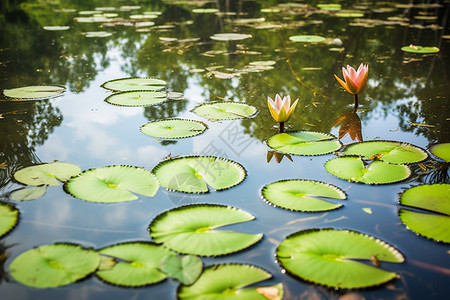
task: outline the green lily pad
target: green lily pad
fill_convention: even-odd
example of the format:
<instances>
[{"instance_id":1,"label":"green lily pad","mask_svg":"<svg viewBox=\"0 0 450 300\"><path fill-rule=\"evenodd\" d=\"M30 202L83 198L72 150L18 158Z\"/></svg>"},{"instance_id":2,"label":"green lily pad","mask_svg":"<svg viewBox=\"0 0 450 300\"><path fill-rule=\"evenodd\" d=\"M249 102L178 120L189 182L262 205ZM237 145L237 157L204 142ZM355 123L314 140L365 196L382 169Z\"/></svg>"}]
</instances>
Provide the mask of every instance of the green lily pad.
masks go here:
<instances>
[{"instance_id":1,"label":"green lily pad","mask_svg":"<svg viewBox=\"0 0 450 300\"><path fill-rule=\"evenodd\" d=\"M355 155L362 156L364 160L371 160L375 158L385 162L400 164L405 164L419 162L425 160L428 156L427 152L418 147L407 143L393 141L369 141L365 142L355 143L346 146L343 152L346 155Z\"/></svg>"},{"instance_id":2,"label":"green lily pad","mask_svg":"<svg viewBox=\"0 0 450 300\"><path fill-rule=\"evenodd\" d=\"M450 162L450 143L439 143L441 144L437 144L433 145L430 149L430 152L437 157L445 161L446 162Z\"/></svg>"},{"instance_id":3,"label":"green lily pad","mask_svg":"<svg viewBox=\"0 0 450 300\"><path fill-rule=\"evenodd\" d=\"M267 141L267 145L276 151L289 154L302 155L321 155L333 152L341 148L341 143L331 135L323 133L304 131L300 131L298 132L281 133L271 136Z\"/></svg>"},{"instance_id":4,"label":"green lily pad","mask_svg":"<svg viewBox=\"0 0 450 300\"><path fill-rule=\"evenodd\" d=\"M279 299L283 299L283 286L280 284L273 286L278 293L275 298L266 298L261 291L267 287L247 287L250 285L270 279L273 276L268 272L256 266L245 264L223 264L221 265L213 265L206 268L200 277L193 285L189 286L181 285L177 292L177 297L182 300L195 299L214 299L218 300L231 299L249 299L256 300Z\"/></svg>"},{"instance_id":5,"label":"green lily pad","mask_svg":"<svg viewBox=\"0 0 450 300\"><path fill-rule=\"evenodd\" d=\"M182 119L170 119L166 120L162 120L158 121L150 122L140 127L140 131L145 134L158 138L167 139L172 139L185 138L195 136L200 134L207 129L206 125L200 122L194 120Z\"/></svg>"},{"instance_id":6,"label":"green lily pad","mask_svg":"<svg viewBox=\"0 0 450 300\"><path fill-rule=\"evenodd\" d=\"M294 42L311 43L316 43L320 42L325 41L325 38L321 36L313 35L298 35L294 36L290 36L289 39L290 40Z\"/></svg>"},{"instance_id":7,"label":"green lily pad","mask_svg":"<svg viewBox=\"0 0 450 300\"><path fill-rule=\"evenodd\" d=\"M263 236L263 234L253 234L216 230L218 228L224 226L253 220L255 217L247 212L230 206L206 204L192 205L179 207L163 213L159 215L153 220L149 226L149 232L155 243L160 243L169 248L180 253L207 256L213 256L229 254L242 250L258 242Z\"/></svg>"},{"instance_id":8,"label":"green lily pad","mask_svg":"<svg viewBox=\"0 0 450 300\"><path fill-rule=\"evenodd\" d=\"M43 99L57 96L65 92L65 88L61 86L49 86L44 85L40 86L28 86L10 89L3 90L3 94L8 97L12 98L27 99Z\"/></svg>"},{"instance_id":9,"label":"green lily pad","mask_svg":"<svg viewBox=\"0 0 450 300\"><path fill-rule=\"evenodd\" d=\"M14 228L18 222L19 218L19 213L18 209L14 206L8 203L0 202L0 237L4 236L6 234Z\"/></svg>"},{"instance_id":10,"label":"green lily pad","mask_svg":"<svg viewBox=\"0 0 450 300\"><path fill-rule=\"evenodd\" d=\"M185 285L190 285L194 283L202 273L203 267L202 261L199 257L192 255L179 256L171 255L164 258L161 264L160 269L167 275L172 278L176 279Z\"/></svg>"},{"instance_id":11,"label":"green lily pad","mask_svg":"<svg viewBox=\"0 0 450 300\"><path fill-rule=\"evenodd\" d=\"M198 115L205 118L213 120L227 120L238 119L252 116L258 111L255 107L245 104L241 103L225 102L216 102L218 103L203 104L191 110Z\"/></svg>"},{"instance_id":12,"label":"green lily pad","mask_svg":"<svg viewBox=\"0 0 450 300\"><path fill-rule=\"evenodd\" d=\"M253 36L248 34L230 33L217 33L210 37L210 38L214 40L223 41L234 41L247 39L252 37Z\"/></svg>"},{"instance_id":13,"label":"green lily pad","mask_svg":"<svg viewBox=\"0 0 450 300\"><path fill-rule=\"evenodd\" d=\"M336 204L319 198L346 199L346 194L342 190L335 186L318 181L304 180L282 180L264 186L262 190L262 195L264 199L273 204L280 207L296 211L325 211L340 208L343 204Z\"/></svg>"},{"instance_id":14,"label":"green lily pad","mask_svg":"<svg viewBox=\"0 0 450 300\"><path fill-rule=\"evenodd\" d=\"M197 9L192 9L193 14L194 13L203 14L213 13L217 13L220 11L216 8L195 8Z\"/></svg>"},{"instance_id":15,"label":"green lily pad","mask_svg":"<svg viewBox=\"0 0 450 300\"><path fill-rule=\"evenodd\" d=\"M338 11L342 9L342 8L341 4L327 3L323 3L325 4L317 4L317 7L322 10L327 11Z\"/></svg>"},{"instance_id":16,"label":"green lily pad","mask_svg":"<svg viewBox=\"0 0 450 300\"><path fill-rule=\"evenodd\" d=\"M131 166L120 165L122 166L108 166L100 168L87 170L80 174L79 176L73 177L65 183L65 190L75 197L86 201L108 203L129 201L139 199L134 193L150 197L155 195L159 188L159 183L155 176L149 171L145 169Z\"/></svg>"},{"instance_id":17,"label":"green lily pad","mask_svg":"<svg viewBox=\"0 0 450 300\"><path fill-rule=\"evenodd\" d=\"M63 182L67 181L68 179L81 173L81 169L76 165L68 163L55 162L53 163L44 164L36 165L32 166L21 169L14 173L14 179L23 184L33 186L45 185L52 186L56 186L60 185L59 180Z\"/></svg>"},{"instance_id":18,"label":"green lily pad","mask_svg":"<svg viewBox=\"0 0 450 300\"><path fill-rule=\"evenodd\" d=\"M104 281L116 285L128 287L135 287L153 284L161 281L167 278L167 275L159 270L160 265L165 258L177 255L172 251L159 245L149 242L127 242L105 247L98 252L102 255L106 255L115 258L116 262L112 268L107 270L97 271L96 275Z\"/></svg>"},{"instance_id":19,"label":"green lily pad","mask_svg":"<svg viewBox=\"0 0 450 300\"><path fill-rule=\"evenodd\" d=\"M419 212L406 209L399 209L399 215L401 220L408 228L417 233L424 236L441 242L450 243L450 215L450 184L434 184L432 185L424 185L416 186L405 191L400 198L400 204L407 206L426 210L426 212Z\"/></svg>"},{"instance_id":20,"label":"green lily pad","mask_svg":"<svg viewBox=\"0 0 450 300\"><path fill-rule=\"evenodd\" d=\"M47 189L47 188L47 185L37 186L27 188L23 188L15 191L11 194L11 200L18 201L24 201L33 200L38 198L44 195Z\"/></svg>"},{"instance_id":21,"label":"green lily pad","mask_svg":"<svg viewBox=\"0 0 450 300\"><path fill-rule=\"evenodd\" d=\"M207 193L209 190L208 185L217 191L230 188L242 182L246 176L246 172L243 166L234 161L223 158L211 156L188 156L164 161L158 164L152 171L158 179L162 187L176 191L188 193Z\"/></svg>"},{"instance_id":22,"label":"green lily pad","mask_svg":"<svg viewBox=\"0 0 450 300\"><path fill-rule=\"evenodd\" d=\"M383 284L397 277L396 273L390 272L358 261L375 259L380 262L400 263L404 261L402 254L390 245L371 236L348 230L337 230L328 228L326 229L315 229L300 231L288 236L278 247L276 251L277 259L281 265L290 273L303 279L314 283L336 288L363 288Z\"/></svg>"},{"instance_id":23,"label":"green lily pad","mask_svg":"<svg viewBox=\"0 0 450 300\"><path fill-rule=\"evenodd\" d=\"M410 46L405 46L401 48L401 50L407 52L412 53L427 54L436 53L440 51L441 50L437 47L426 47L415 45L408 45Z\"/></svg>"},{"instance_id":24,"label":"green lily pad","mask_svg":"<svg viewBox=\"0 0 450 300\"><path fill-rule=\"evenodd\" d=\"M154 78L120 78L122 79L117 79L105 82L101 86L106 89L114 91L144 91L142 90L156 91L160 90L166 87L167 83L162 80Z\"/></svg>"},{"instance_id":25,"label":"green lily pad","mask_svg":"<svg viewBox=\"0 0 450 300\"><path fill-rule=\"evenodd\" d=\"M87 32L85 33L85 37L90 38L99 38L108 37L112 36L113 33L112 32L100 31L94 31L92 32Z\"/></svg>"},{"instance_id":26,"label":"green lily pad","mask_svg":"<svg viewBox=\"0 0 450 300\"><path fill-rule=\"evenodd\" d=\"M167 93L154 91L150 91L129 91L121 92L111 95L105 99L106 102L115 105L132 107L149 106L161 103L167 100Z\"/></svg>"},{"instance_id":27,"label":"green lily pad","mask_svg":"<svg viewBox=\"0 0 450 300\"><path fill-rule=\"evenodd\" d=\"M359 157L347 156L345 157L340 157L329 160L325 164L325 169L330 173L336 177L350 181L368 184L387 184L405 180L410 176L411 172L408 166L404 165L393 164L377 160L375 160L366 166L363 160Z\"/></svg>"},{"instance_id":28,"label":"green lily pad","mask_svg":"<svg viewBox=\"0 0 450 300\"><path fill-rule=\"evenodd\" d=\"M364 17L364 13L358 12L353 12L349 11L351 12L339 12L334 15L338 17L349 18L360 18Z\"/></svg>"},{"instance_id":29,"label":"green lily pad","mask_svg":"<svg viewBox=\"0 0 450 300\"><path fill-rule=\"evenodd\" d=\"M79 245L62 243L46 245L26 251L14 259L10 266L10 274L19 282L25 285L40 288L46 288L63 286L84 278L95 271L99 265L100 261L100 256L96 251L83 248Z\"/></svg>"}]
</instances>

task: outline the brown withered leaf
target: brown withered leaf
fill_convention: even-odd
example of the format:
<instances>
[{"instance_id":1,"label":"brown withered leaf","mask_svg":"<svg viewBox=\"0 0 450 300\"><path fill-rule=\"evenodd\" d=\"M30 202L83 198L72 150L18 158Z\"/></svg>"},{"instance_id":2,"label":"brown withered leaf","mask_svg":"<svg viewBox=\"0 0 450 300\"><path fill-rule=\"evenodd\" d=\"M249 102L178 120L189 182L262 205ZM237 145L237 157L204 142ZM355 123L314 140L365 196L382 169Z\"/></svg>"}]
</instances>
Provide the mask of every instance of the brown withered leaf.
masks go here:
<instances>
[{"instance_id":1,"label":"brown withered leaf","mask_svg":"<svg viewBox=\"0 0 450 300\"><path fill-rule=\"evenodd\" d=\"M341 115L335 122L332 127L337 126L335 125L341 124L339 130L339 139L341 139L347 134L349 135L352 140L357 140L361 143L363 141L362 137L361 126L361 121L359 117L355 112L351 111L350 111Z\"/></svg>"}]
</instances>

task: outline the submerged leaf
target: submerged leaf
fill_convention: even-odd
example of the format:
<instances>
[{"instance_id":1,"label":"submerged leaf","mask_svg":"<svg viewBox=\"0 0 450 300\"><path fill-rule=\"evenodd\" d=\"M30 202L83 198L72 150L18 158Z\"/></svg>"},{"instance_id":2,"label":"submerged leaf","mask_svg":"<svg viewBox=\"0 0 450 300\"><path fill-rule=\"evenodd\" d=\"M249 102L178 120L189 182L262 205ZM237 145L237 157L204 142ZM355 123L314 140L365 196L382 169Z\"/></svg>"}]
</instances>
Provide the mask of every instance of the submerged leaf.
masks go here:
<instances>
[{"instance_id":1,"label":"submerged leaf","mask_svg":"<svg viewBox=\"0 0 450 300\"><path fill-rule=\"evenodd\" d=\"M8 203L0 202L0 237L1 237L10 231L15 227L18 222L19 216L19 210L14 206Z\"/></svg>"},{"instance_id":2,"label":"submerged leaf","mask_svg":"<svg viewBox=\"0 0 450 300\"><path fill-rule=\"evenodd\" d=\"M333 136L328 134L316 132L302 131L297 132L280 133L270 137L267 141L267 145L277 151L290 154L299 155L321 155L330 153L341 148L341 144L339 141L335 140Z\"/></svg>"},{"instance_id":3,"label":"submerged leaf","mask_svg":"<svg viewBox=\"0 0 450 300\"><path fill-rule=\"evenodd\" d=\"M171 255L167 256L162 260L160 268L166 275L172 278L176 279L185 285L190 285L194 283L198 278L201 274L203 269L203 265L201 259L196 256L192 255L179 256Z\"/></svg>"},{"instance_id":4,"label":"submerged leaf","mask_svg":"<svg viewBox=\"0 0 450 300\"><path fill-rule=\"evenodd\" d=\"M38 186L26 188L24 188L14 191L11 195L11 200L18 201L24 201L33 200L40 197L44 195L47 189L47 185L41 185L43 186Z\"/></svg>"},{"instance_id":5,"label":"submerged leaf","mask_svg":"<svg viewBox=\"0 0 450 300\"><path fill-rule=\"evenodd\" d=\"M56 162L52 163L36 165L32 166L21 169L14 173L14 179L26 185L36 186L43 185L56 186L60 185L59 180L63 182L67 181L68 179L81 173L81 169L76 165L68 163Z\"/></svg>"},{"instance_id":6,"label":"submerged leaf","mask_svg":"<svg viewBox=\"0 0 450 300\"><path fill-rule=\"evenodd\" d=\"M205 131L207 127L202 123L198 121L185 119L169 119L167 120L161 120L147 123L140 128L141 132L148 135L158 138L167 139L172 139L185 138L195 136L200 134Z\"/></svg>"}]
</instances>

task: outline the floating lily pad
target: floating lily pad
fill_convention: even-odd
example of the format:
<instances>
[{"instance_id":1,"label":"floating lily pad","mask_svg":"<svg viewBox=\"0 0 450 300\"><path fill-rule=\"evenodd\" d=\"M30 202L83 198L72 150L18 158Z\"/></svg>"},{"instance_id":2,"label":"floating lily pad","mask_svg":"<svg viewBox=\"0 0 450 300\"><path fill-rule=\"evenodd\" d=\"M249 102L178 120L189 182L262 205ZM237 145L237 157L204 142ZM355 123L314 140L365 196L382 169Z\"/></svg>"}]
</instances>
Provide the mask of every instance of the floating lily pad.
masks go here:
<instances>
[{"instance_id":1,"label":"floating lily pad","mask_svg":"<svg viewBox=\"0 0 450 300\"><path fill-rule=\"evenodd\" d=\"M195 136L203 132L208 128L202 123L194 120L182 119L170 119L166 120L162 120L158 121L150 122L140 127L142 133L158 138L167 139L172 139L185 138Z\"/></svg>"},{"instance_id":2,"label":"floating lily pad","mask_svg":"<svg viewBox=\"0 0 450 300\"><path fill-rule=\"evenodd\" d=\"M121 79L117 79L106 82L101 85L103 88L108 89L114 91L140 91L144 90L157 91L162 89L166 87L167 83L162 80L154 78L123 78Z\"/></svg>"},{"instance_id":3,"label":"floating lily pad","mask_svg":"<svg viewBox=\"0 0 450 300\"><path fill-rule=\"evenodd\" d=\"M108 203L129 201L139 199L134 193L149 197L154 196L159 188L159 183L155 176L149 171L145 169L131 166L120 165L122 166L108 166L100 168L87 170L66 182L65 187L66 191L75 197L86 201Z\"/></svg>"},{"instance_id":4,"label":"floating lily pad","mask_svg":"<svg viewBox=\"0 0 450 300\"><path fill-rule=\"evenodd\" d=\"M63 182L67 181L70 178L81 173L81 169L76 165L68 163L56 162L52 163L31 166L21 169L14 173L14 177L17 181L26 185L34 186L45 185L52 186L56 186L60 185L59 180Z\"/></svg>"},{"instance_id":5,"label":"floating lily pad","mask_svg":"<svg viewBox=\"0 0 450 300\"><path fill-rule=\"evenodd\" d=\"M324 3L322 4L317 4L317 7L322 10L327 11L338 11L342 9L341 4L328 3Z\"/></svg>"},{"instance_id":6,"label":"floating lily pad","mask_svg":"<svg viewBox=\"0 0 450 300\"><path fill-rule=\"evenodd\" d=\"M401 220L408 228L417 233L424 236L441 242L450 243L450 184L434 184L432 185L426 185L416 186L405 191L400 198L400 204L412 207L426 210L423 213L406 209L399 209L399 215Z\"/></svg>"},{"instance_id":7,"label":"floating lily pad","mask_svg":"<svg viewBox=\"0 0 450 300\"><path fill-rule=\"evenodd\" d=\"M97 271L96 275L104 281L115 285L131 287L143 286L159 282L167 278L167 275L159 270L162 261L167 257L176 255L176 253L162 246L149 242L127 242L105 247L99 251L100 254L109 256L115 258L116 262L112 268L108 270Z\"/></svg>"},{"instance_id":8,"label":"floating lily pad","mask_svg":"<svg viewBox=\"0 0 450 300\"><path fill-rule=\"evenodd\" d=\"M345 147L344 152L345 155L355 155L362 156L364 160L371 160L376 158L382 161L397 164L403 164L419 162L425 160L429 155L423 150L416 146L406 143L394 141L366 141L368 142L363 142L351 144Z\"/></svg>"},{"instance_id":9,"label":"floating lily pad","mask_svg":"<svg viewBox=\"0 0 450 300\"><path fill-rule=\"evenodd\" d=\"M283 268L292 274L310 282L336 288L363 288L383 284L397 277L397 274L357 261L358 260L370 260L374 258L380 262L400 263L404 261L402 254L390 245L371 236L348 230L328 229L315 229L300 231L288 236L278 247L276 251L277 259Z\"/></svg>"},{"instance_id":10,"label":"floating lily pad","mask_svg":"<svg viewBox=\"0 0 450 300\"><path fill-rule=\"evenodd\" d=\"M136 106L148 106L158 104L167 100L167 93L155 91L145 91L129 91L121 92L111 95L104 100L109 103L114 105L135 107Z\"/></svg>"},{"instance_id":11,"label":"floating lily pad","mask_svg":"<svg viewBox=\"0 0 450 300\"><path fill-rule=\"evenodd\" d=\"M294 42L312 43L316 43L324 41L325 39L324 37L315 35L297 35L295 36L290 36L289 39L290 40Z\"/></svg>"},{"instance_id":12,"label":"floating lily pad","mask_svg":"<svg viewBox=\"0 0 450 300\"><path fill-rule=\"evenodd\" d=\"M410 176L411 172L408 166L404 165L393 164L377 160L375 160L367 165L365 163L361 158L357 157L348 156L346 157L340 157L329 160L325 164L325 169L334 176L350 181L368 184L387 184L405 180Z\"/></svg>"},{"instance_id":13,"label":"floating lily pad","mask_svg":"<svg viewBox=\"0 0 450 300\"><path fill-rule=\"evenodd\" d=\"M405 46L401 48L401 50L407 52L412 53L427 54L436 53L440 51L441 50L437 47L426 47L415 45L408 45L410 46Z\"/></svg>"},{"instance_id":14,"label":"floating lily pad","mask_svg":"<svg viewBox=\"0 0 450 300\"><path fill-rule=\"evenodd\" d=\"M206 204L192 205L179 207L163 213L159 215L153 220L149 226L150 235L156 243L160 243L167 247L180 253L207 256L225 255L239 251L251 246L257 242L262 238L263 234L250 234L219 230L215 230L223 226L254 220L256 218L247 212L230 206Z\"/></svg>"},{"instance_id":15,"label":"floating lily pad","mask_svg":"<svg viewBox=\"0 0 450 300\"><path fill-rule=\"evenodd\" d=\"M339 12L334 15L338 17L349 18L360 18L364 17L364 13L358 12L353 12L349 11L351 12Z\"/></svg>"},{"instance_id":16,"label":"floating lily pad","mask_svg":"<svg viewBox=\"0 0 450 300\"><path fill-rule=\"evenodd\" d=\"M187 156L160 162L152 171L157 177L161 185L165 188L176 191L190 193L207 193L209 190L208 185L217 191L230 188L242 182L245 178L246 172L242 165L230 160L223 158L211 156Z\"/></svg>"},{"instance_id":17,"label":"floating lily pad","mask_svg":"<svg viewBox=\"0 0 450 300\"><path fill-rule=\"evenodd\" d=\"M180 286L177 293L178 299L184 300L191 299L249 299L256 300L279 299L283 299L283 288L282 284L275 285L277 293L274 298L268 298L263 295L263 289L268 287L247 287L250 285L270 279L272 275L266 271L256 266L244 264L224 264L220 265L213 265L206 268L198 280L192 286Z\"/></svg>"},{"instance_id":18,"label":"floating lily pad","mask_svg":"<svg viewBox=\"0 0 450 300\"><path fill-rule=\"evenodd\" d=\"M196 281L201 274L203 269L203 265L201 260L198 256L191 255L179 256L171 255L165 257L162 262L160 268L165 274L172 278L176 279L185 285L190 285Z\"/></svg>"},{"instance_id":19,"label":"floating lily pad","mask_svg":"<svg viewBox=\"0 0 450 300\"><path fill-rule=\"evenodd\" d=\"M245 104L241 103L225 102L216 102L218 103L203 104L193 109L193 112L202 117L213 120L227 120L238 119L252 116L258 111L255 107Z\"/></svg>"},{"instance_id":20,"label":"floating lily pad","mask_svg":"<svg viewBox=\"0 0 450 300\"><path fill-rule=\"evenodd\" d=\"M437 157L445 161L446 162L450 162L450 143L440 143L442 144L437 144L433 145L430 149L430 152Z\"/></svg>"},{"instance_id":21,"label":"floating lily pad","mask_svg":"<svg viewBox=\"0 0 450 300\"><path fill-rule=\"evenodd\" d=\"M230 33L217 33L210 37L211 39L221 41L234 41L247 39L252 37L253 36L248 34Z\"/></svg>"},{"instance_id":22,"label":"floating lily pad","mask_svg":"<svg viewBox=\"0 0 450 300\"><path fill-rule=\"evenodd\" d=\"M99 38L108 37L112 36L112 32L100 31L94 31L92 32L86 32L85 37L92 38Z\"/></svg>"},{"instance_id":23,"label":"floating lily pad","mask_svg":"<svg viewBox=\"0 0 450 300\"><path fill-rule=\"evenodd\" d=\"M297 132L281 133L270 137L267 141L268 146L279 152L298 155L321 155L333 152L341 148L341 143L333 136L328 134L315 132L303 131Z\"/></svg>"},{"instance_id":24,"label":"floating lily pad","mask_svg":"<svg viewBox=\"0 0 450 300\"><path fill-rule=\"evenodd\" d=\"M346 194L342 190L335 186L318 181L304 180L282 180L264 186L262 190L262 195L266 200L275 205L283 208L298 211L325 211L339 208L343 204L336 204L319 198L346 199Z\"/></svg>"},{"instance_id":25,"label":"floating lily pad","mask_svg":"<svg viewBox=\"0 0 450 300\"><path fill-rule=\"evenodd\" d=\"M11 194L11 200L18 201L24 201L33 200L38 198L44 195L47 189L47 185L44 185L40 186L36 186L25 188L20 189L15 191Z\"/></svg>"},{"instance_id":26,"label":"floating lily pad","mask_svg":"<svg viewBox=\"0 0 450 300\"><path fill-rule=\"evenodd\" d=\"M43 85L41 86L28 86L10 89L3 90L3 94L8 97L12 98L27 99L41 99L53 97L60 95L65 92L65 88L61 86L47 86Z\"/></svg>"},{"instance_id":27,"label":"floating lily pad","mask_svg":"<svg viewBox=\"0 0 450 300\"><path fill-rule=\"evenodd\" d=\"M19 216L19 212L17 208L16 208L12 205L8 203L0 202L0 237L2 237L3 236L14 228L18 222Z\"/></svg>"},{"instance_id":28,"label":"floating lily pad","mask_svg":"<svg viewBox=\"0 0 450 300\"><path fill-rule=\"evenodd\" d=\"M46 288L63 286L72 283L85 277L94 272L100 264L100 256L96 251L89 249L82 248L81 246L73 244L58 243L56 244L45 245L37 248L26 251L14 259L10 266L10 274L19 282L25 285L40 288Z\"/></svg>"},{"instance_id":29,"label":"floating lily pad","mask_svg":"<svg viewBox=\"0 0 450 300\"><path fill-rule=\"evenodd\" d=\"M43 29L49 31L65 31L71 28L69 27L71 26L43 26Z\"/></svg>"},{"instance_id":30,"label":"floating lily pad","mask_svg":"<svg viewBox=\"0 0 450 300\"><path fill-rule=\"evenodd\" d=\"M219 10L215 8L195 8L197 9L192 9L192 12L195 13L201 14L218 13L219 11Z\"/></svg>"}]
</instances>

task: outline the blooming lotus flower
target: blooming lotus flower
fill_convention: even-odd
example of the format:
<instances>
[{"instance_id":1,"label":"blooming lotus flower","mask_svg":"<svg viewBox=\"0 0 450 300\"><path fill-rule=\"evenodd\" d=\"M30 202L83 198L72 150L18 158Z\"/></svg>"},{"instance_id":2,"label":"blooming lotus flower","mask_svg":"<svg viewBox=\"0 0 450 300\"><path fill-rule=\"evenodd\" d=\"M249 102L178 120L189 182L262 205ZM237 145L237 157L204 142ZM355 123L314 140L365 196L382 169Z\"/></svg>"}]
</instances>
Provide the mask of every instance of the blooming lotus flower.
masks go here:
<instances>
[{"instance_id":1,"label":"blooming lotus flower","mask_svg":"<svg viewBox=\"0 0 450 300\"><path fill-rule=\"evenodd\" d=\"M298 102L298 98L291 107L291 100L289 95L284 97L283 96L283 100L277 93L275 100L272 100L269 96L268 99L268 104L269 110L273 118L279 123L283 123L289 120L293 113L295 109Z\"/></svg>"},{"instance_id":2,"label":"blooming lotus flower","mask_svg":"<svg viewBox=\"0 0 450 300\"><path fill-rule=\"evenodd\" d=\"M350 93L356 95L363 91L365 87L367 82L368 72L368 66L361 63L357 71L352 67L348 65L346 69L342 68L343 75L345 82L343 81L336 75L335 76L339 83Z\"/></svg>"}]
</instances>

